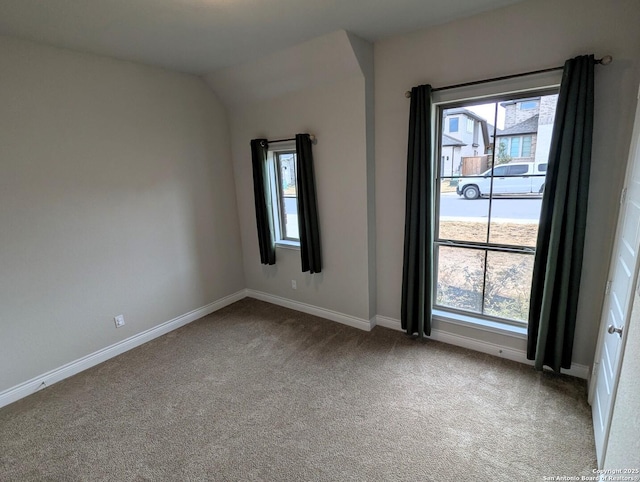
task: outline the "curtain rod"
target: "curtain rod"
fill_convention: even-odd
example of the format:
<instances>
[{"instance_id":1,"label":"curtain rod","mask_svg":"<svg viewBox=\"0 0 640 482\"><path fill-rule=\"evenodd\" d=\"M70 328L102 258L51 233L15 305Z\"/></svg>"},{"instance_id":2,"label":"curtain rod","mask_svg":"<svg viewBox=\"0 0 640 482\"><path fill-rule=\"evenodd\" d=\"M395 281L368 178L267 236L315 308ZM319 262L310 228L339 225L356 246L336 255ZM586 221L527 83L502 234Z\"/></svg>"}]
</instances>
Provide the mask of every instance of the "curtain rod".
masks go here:
<instances>
[{"instance_id":1,"label":"curtain rod","mask_svg":"<svg viewBox=\"0 0 640 482\"><path fill-rule=\"evenodd\" d=\"M463 83L442 87L432 89L432 92L447 90L455 88L471 86L492 82L510 79L531 75L555 71L564 69L564 66L559 66L550 68L515 74L482 80ZM613 61L613 56L607 55L599 59L595 59L595 64L608 65ZM411 91L405 91L405 98L411 98Z\"/></svg>"},{"instance_id":2,"label":"curtain rod","mask_svg":"<svg viewBox=\"0 0 640 482\"><path fill-rule=\"evenodd\" d=\"M296 141L295 137L293 138L283 139L271 140L267 140L268 144L275 143L279 143L283 142ZM313 145L317 144L317 137L314 135L309 135L310 139Z\"/></svg>"}]
</instances>

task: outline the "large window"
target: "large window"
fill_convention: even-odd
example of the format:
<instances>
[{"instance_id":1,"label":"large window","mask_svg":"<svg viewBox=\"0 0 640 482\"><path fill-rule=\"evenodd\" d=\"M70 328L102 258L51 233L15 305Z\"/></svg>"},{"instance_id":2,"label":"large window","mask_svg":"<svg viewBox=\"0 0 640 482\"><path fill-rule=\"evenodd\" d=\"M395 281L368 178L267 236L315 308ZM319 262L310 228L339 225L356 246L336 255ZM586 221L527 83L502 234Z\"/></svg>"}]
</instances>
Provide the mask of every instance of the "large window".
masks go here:
<instances>
[{"instance_id":1,"label":"large window","mask_svg":"<svg viewBox=\"0 0 640 482\"><path fill-rule=\"evenodd\" d=\"M278 210L274 213L274 217L277 221L278 237L278 241L283 241L299 242L297 187L296 181L297 179L296 168L297 170L296 151L286 150L288 151L276 151L272 153L276 200L272 205Z\"/></svg>"},{"instance_id":2,"label":"large window","mask_svg":"<svg viewBox=\"0 0 640 482\"><path fill-rule=\"evenodd\" d=\"M491 140L486 153L479 153L476 157L462 146L457 171L439 169L437 188L437 205L434 253L437 268L434 290L435 307L443 311L516 324L527 323L533 264L549 147L549 142L539 140L536 149L535 158L514 160L513 158L531 156L532 135L497 139L505 144L495 149L496 133L509 128L518 121L506 111L509 105L515 106L518 95L484 98L482 102L453 102L440 104L438 108L439 139L443 140L442 128L449 110L467 109L482 118ZM546 89L533 94L547 101L554 100L557 90ZM539 125L538 132L550 132L553 125ZM440 156L448 149L439 142ZM553 115L543 117L553 119Z\"/></svg>"},{"instance_id":3,"label":"large window","mask_svg":"<svg viewBox=\"0 0 640 482\"><path fill-rule=\"evenodd\" d=\"M532 157L532 135L524 135L526 136L521 136L499 137L499 145L498 153L504 153L509 156L514 158L523 157Z\"/></svg>"}]
</instances>

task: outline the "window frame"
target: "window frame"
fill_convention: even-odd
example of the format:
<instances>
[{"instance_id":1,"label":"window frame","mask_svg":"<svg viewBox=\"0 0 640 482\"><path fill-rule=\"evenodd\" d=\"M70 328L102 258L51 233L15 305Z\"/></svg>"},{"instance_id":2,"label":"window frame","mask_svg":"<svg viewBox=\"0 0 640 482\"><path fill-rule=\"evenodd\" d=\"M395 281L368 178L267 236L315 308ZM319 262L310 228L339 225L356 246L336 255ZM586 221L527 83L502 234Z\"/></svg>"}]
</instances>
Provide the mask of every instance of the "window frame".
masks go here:
<instances>
[{"instance_id":1,"label":"window frame","mask_svg":"<svg viewBox=\"0 0 640 482\"><path fill-rule=\"evenodd\" d=\"M296 172L295 180L296 190L296 204L298 200L297 172L298 166L298 162L295 141L279 143L275 145L269 145L267 158L271 196L271 209L274 221L276 247L281 248L300 249L300 238L287 237L286 224L286 215L284 205L284 194L282 191L282 182L280 166L280 155L293 154Z\"/></svg>"},{"instance_id":2,"label":"window frame","mask_svg":"<svg viewBox=\"0 0 640 482\"><path fill-rule=\"evenodd\" d=\"M493 199L493 183L496 176L494 172L499 166L495 166L491 172L491 177L487 227L487 242L483 243L472 241L467 241L444 239L439 237L440 219L441 181L452 177L441 173L441 163L435 162L436 176L435 188L433 244L432 248L434 267L432 274L432 289L433 311L457 319L472 320L473 324L497 323L506 327L514 327L520 329L526 329L528 322L514 319L503 318L484 313L484 296L487 280L487 262L489 251L498 252L515 253L534 256L536 251L535 247L490 243L491 215L491 207ZM482 298L480 313L462 309L437 304L439 263L439 251L441 247L457 247L484 251ZM551 85L544 85L524 91L513 91L503 90L496 86L497 92L475 97L449 100L434 99L434 117L435 159L440 159L442 152L441 133L443 133L444 111L448 109L464 108L475 104L496 103L530 98L533 93L536 97L557 94L560 86L560 81ZM493 136L493 141L490 146L489 154L493 165L496 155L496 145L502 140L510 137L499 137ZM539 174L534 172L533 176L547 176L546 172ZM523 136L519 136L521 140L520 145L521 150ZM509 153L511 145L510 139L508 143ZM496 118L491 124L496 125Z\"/></svg>"}]
</instances>

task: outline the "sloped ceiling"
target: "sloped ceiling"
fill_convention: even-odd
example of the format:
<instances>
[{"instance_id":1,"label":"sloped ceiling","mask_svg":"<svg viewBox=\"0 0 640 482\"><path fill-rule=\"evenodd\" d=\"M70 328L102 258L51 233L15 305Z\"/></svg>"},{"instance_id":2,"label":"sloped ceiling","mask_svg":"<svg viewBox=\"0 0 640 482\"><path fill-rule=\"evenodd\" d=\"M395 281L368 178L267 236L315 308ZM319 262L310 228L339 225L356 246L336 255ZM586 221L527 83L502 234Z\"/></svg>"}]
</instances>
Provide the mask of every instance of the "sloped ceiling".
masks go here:
<instances>
[{"instance_id":1,"label":"sloped ceiling","mask_svg":"<svg viewBox=\"0 0 640 482\"><path fill-rule=\"evenodd\" d=\"M337 81L352 76L363 76L360 66L346 32L342 30L264 56L259 59L239 65L219 70L204 77L226 106L252 102L279 96L287 93L311 88Z\"/></svg>"},{"instance_id":2,"label":"sloped ceiling","mask_svg":"<svg viewBox=\"0 0 640 482\"><path fill-rule=\"evenodd\" d=\"M442 23L521 1L517 0L0 0L0 34L34 40L57 46L155 65L179 71L202 74L246 62L332 32L343 29L369 41Z\"/></svg>"}]
</instances>

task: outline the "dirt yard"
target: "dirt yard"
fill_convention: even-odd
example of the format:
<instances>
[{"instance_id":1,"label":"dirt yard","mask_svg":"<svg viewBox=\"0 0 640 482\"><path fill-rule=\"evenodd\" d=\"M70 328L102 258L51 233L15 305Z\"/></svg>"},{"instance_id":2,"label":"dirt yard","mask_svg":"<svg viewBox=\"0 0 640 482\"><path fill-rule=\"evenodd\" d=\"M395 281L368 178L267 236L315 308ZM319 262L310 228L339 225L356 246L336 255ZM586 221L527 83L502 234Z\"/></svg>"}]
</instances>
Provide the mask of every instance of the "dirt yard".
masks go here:
<instances>
[{"instance_id":1,"label":"dirt yard","mask_svg":"<svg viewBox=\"0 0 640 482\"><path fill-rule=\"evenodd\" d=\"M502 252L488 252L485 260L485 252L481 250L441 246L438 258L438 304L479 312L482 304L482 287L484 283L485 313L508 318L525 320L527 311L534 256L529 254ZM535 247L538 225L533 223L501 223L492 223L490 237L491 243ZM487 242L487 222L440 221L440 239L483 242ZM484 274L486 261L486 280Z\"/></svg>"}]
</instances>

